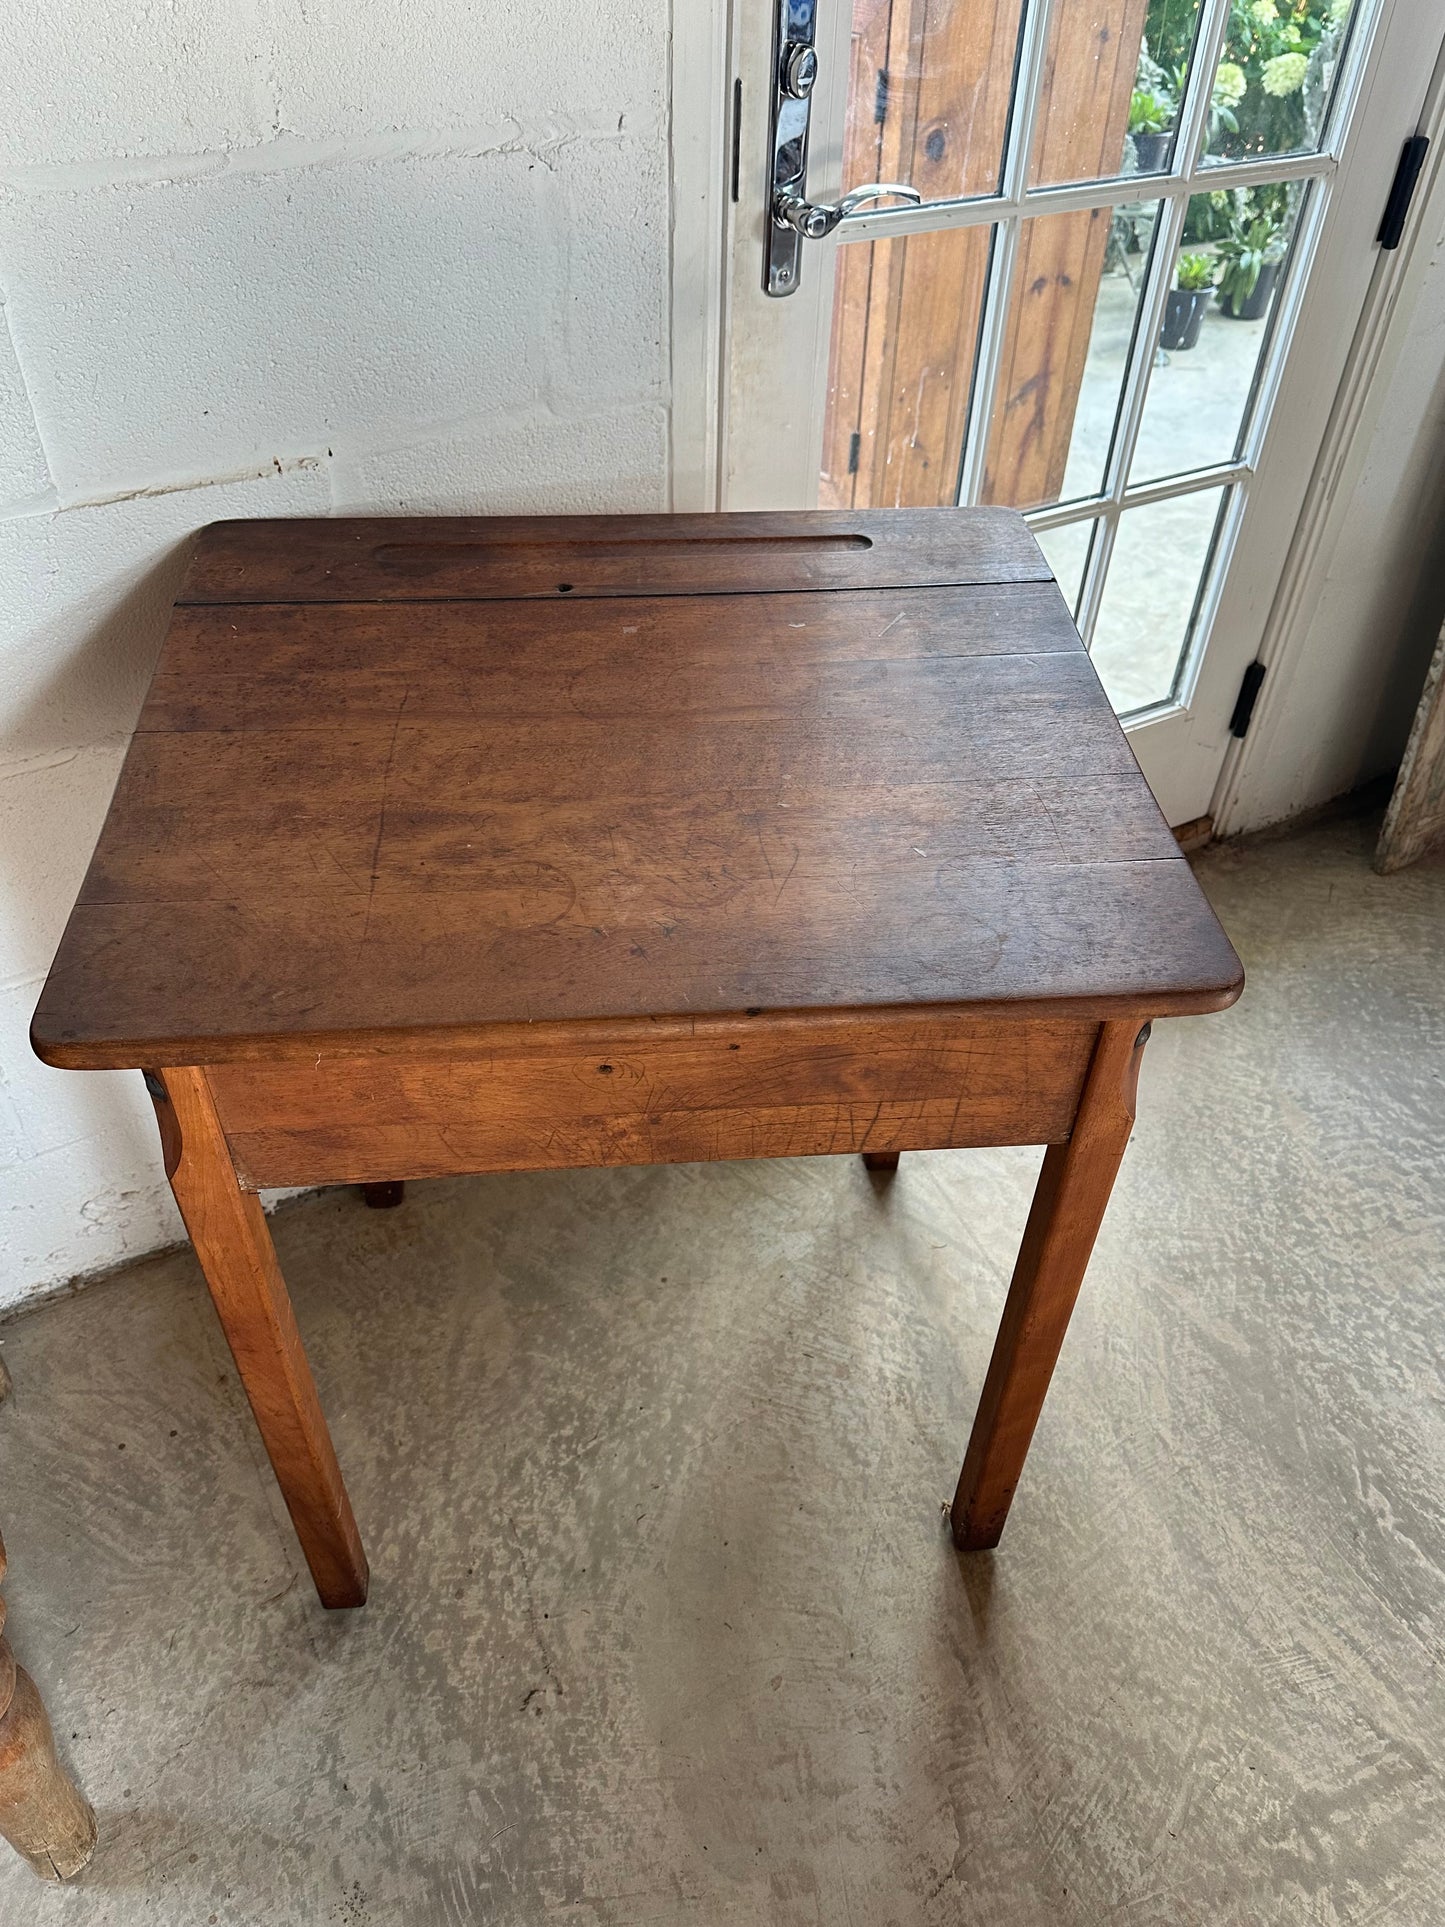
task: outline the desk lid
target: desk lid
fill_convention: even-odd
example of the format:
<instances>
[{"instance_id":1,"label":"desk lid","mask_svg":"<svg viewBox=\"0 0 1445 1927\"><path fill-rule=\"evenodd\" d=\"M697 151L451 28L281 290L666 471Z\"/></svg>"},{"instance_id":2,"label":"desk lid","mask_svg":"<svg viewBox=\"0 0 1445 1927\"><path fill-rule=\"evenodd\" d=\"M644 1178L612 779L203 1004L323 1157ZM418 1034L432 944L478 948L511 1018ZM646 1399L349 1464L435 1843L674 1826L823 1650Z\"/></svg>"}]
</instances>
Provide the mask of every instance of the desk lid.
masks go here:
<instances>
[{"instance_id":1,"label":"desk lid","mask_svg":"<svg viewBox=\"0 0 1445 1927\"><path fill-rule=\"evenodd\" d=\"M33 1043L49 1063L80 1066L186 1063L322 1049L377 1049L505 1024L702 1018L746 1011L954 1007L1153 1015L1218 1008L1239 993L1240 965L1162 819L1031 535L1012 512L963 510L834 515L229 523L203 533L96 851L35 1017ZM394 572L394 555L432 558L415 577Z\"/></svg>"}]
</instances>

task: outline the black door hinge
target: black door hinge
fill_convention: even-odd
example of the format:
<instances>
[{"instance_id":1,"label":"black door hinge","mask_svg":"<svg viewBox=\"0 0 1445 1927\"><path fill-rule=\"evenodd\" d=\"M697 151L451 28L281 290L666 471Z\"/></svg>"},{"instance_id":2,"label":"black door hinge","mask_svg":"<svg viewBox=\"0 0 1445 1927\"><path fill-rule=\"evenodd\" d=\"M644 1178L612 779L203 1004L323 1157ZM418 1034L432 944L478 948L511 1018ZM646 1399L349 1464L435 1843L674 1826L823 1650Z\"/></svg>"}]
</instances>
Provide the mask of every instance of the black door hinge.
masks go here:
<instances>
[{"instance_id":1,"label":"black door hinge","mask_svg":"<svg viewBox=\"0 0 1445 1927\"><path fill-rule=\"evenodd\" d=\"M861 433L856 431L851 434L850 440L847 471L850 475L858 473L861 443Z\"/></svg>"},{"instance_id":2,"label":"black door hinge","mask_svg":"<svg viewBox=\"0 0 1445 1927\"><path fill-rule=\"evenodd\" d=\"M1429 143L1428 137L1417 134L1404 141L1396 172L1391 186L1376 239L1381 249L1392 250L1399 246L1415 188L1422 170Z\"/></svg>"},{"instance_id":3,"label":"black door hinge","mask_svg":"<svg viewBox=\"0 0 1445 1927\"><path fill-rule=\"evenodd\" d=\"M875 124L883 124L887 116L889 89L889 74L885 68L877 72L874 113Z\"/></svg>"},{"instance_id":4,"label":"black door hinge","mask_svg":"<svg viewBox=\"0 0 1445 1927\"><path fill-rule=\"evenodd\" d=\"M1231 736L1241 740L1247 735L1257 699L1266 674L1266 665L1257 660L1246 667L1229 725Z\"/></svg>"},{"instance_id":5,"label":"black door hinge","mask_svg":"<svg viewBox=\"0 0 1445 1927\"><path fill-rule=\"evenodd\" d=\"M734 204L738 204L740 187L740 157L743 89L742 79L738 77L734 82L732 125L732 141L730 171L731 199Z\"/></svg>"}]
</instances>

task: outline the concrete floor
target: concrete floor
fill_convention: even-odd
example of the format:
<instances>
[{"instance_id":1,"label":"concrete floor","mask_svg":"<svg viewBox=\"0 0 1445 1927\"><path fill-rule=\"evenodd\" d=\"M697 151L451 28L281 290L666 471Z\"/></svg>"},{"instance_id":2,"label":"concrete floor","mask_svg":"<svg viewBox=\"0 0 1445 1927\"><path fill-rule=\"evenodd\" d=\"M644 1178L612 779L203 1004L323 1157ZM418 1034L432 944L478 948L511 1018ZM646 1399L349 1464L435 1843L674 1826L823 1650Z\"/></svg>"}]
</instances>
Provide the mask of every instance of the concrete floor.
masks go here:
<instances>
[{"instance_id":1,"label":"concrete floor","mask_svg":"<svg viewBox=\"0 0 1445 1927\"><path fill-rule=\"evenodd\" d=\"M1381 881L1366 866L1374 824L1351 821L1205 860L1202 872L1252 975L1233 1014L1159 1026L1144 1067L1140 1122L1004 1543L996 1555L956 1555L942 1525L1038 1157L1029 1151L912 1156L890 1190L849 1159L493 1178L415 1186L403 1210L374 1215L343 1190L291 1205L274 1226L374 1567L372 1602L356 1616L316 1606L192 1261L174 1252L11 1323L2 1334L16 1389L0 1420L13 1642L46 1691L65 1749L101 1813L101 1849L74 1889L48 1889L0 1858L0 1922L93 1924L834 1923L1435 1924L1445 1918L1445 1183L1445 861Z\"/></svg>"}]
</instances>

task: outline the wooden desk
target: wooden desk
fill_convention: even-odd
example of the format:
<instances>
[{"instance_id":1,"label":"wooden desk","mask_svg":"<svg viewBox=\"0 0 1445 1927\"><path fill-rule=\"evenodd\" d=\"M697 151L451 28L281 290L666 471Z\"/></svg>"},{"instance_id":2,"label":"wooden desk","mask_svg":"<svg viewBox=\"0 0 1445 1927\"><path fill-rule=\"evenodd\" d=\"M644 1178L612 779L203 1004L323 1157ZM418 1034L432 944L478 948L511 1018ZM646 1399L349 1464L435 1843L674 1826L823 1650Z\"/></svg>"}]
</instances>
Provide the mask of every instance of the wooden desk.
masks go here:
<instances>
[{"instance_id":1,"label":"wooden desk","mask_svg":"<svg viewBox=\"0 0 1445 1927\"><path fill-rule=\"evenodd\" d=\"M1132 1121L1139 1058L1151 1018L1225 1007L1241 989L1241 968L1153 802L1035 542L1011 511L934 511L701 517L291 521L220 524L202 533L94 859L34 1018L34 1048L54 1066L146 1067L169 1174L322 1600L339 1607L365 1599L367 1565L255 1191L259 1188L546 1167L855 1152L886 1168L906 1149L1024 1143L1049 1145L952 1512L961 1547L996 1544Z\"/></svg>"}]
</instances>

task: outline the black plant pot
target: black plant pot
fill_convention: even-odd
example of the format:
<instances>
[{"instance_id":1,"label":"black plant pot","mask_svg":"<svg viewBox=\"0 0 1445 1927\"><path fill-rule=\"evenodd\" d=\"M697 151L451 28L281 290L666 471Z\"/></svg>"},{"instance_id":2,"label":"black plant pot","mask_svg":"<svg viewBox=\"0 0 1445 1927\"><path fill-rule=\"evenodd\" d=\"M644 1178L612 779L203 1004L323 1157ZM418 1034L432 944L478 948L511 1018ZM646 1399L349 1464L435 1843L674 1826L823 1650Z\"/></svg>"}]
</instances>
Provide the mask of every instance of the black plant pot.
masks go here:
<instances>
[{"instance_id":1,"label":"black plant pot","mask_svg":"<svg viewBox=\"0 0 1445 1927\"><path fill-rule=\"evenodd\" d=\"M1137 133L1131 136L1134 146L1137 165L1139 173L1151 173L1164 171L1172 138L1172 130L1149 133Z\"/></svg>"},{"instance_id":2,"label":"black plant pot","mask_svg":"<svg viewBox=\"0 0 1445 1927\"><path fill-rule=\"evenodd\" d=\"M1219 297L1219 305L1222 311L1231 318L1251 321L1259 319L1267 312L1281 266L1279 262L1267 262L1262 266L1254 288L1246 299L1236 307L1222 290Z\"/></svg>"},{"instance_id":3,"label":"black plant pot","mask_svg":"<svg viewBox=\"0 0 1445 1927\"><path fill-rule=\"evenodd\" d=\"M1211 290L1189 290L1173 289L1167 294L1165 315L1161 335L1161 345L1165 350L1176 351L1192 349L1197 343Z\"/></svg>"}]
</instances>

